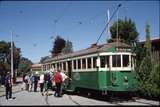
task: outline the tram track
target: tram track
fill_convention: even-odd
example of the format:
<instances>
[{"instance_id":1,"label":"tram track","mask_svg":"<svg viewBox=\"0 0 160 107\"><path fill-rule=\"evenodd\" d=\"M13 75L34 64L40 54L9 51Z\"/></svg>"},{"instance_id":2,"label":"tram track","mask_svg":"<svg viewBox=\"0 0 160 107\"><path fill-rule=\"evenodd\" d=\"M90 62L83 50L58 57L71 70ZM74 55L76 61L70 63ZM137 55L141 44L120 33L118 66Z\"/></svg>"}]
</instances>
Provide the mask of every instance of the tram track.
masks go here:
<instances>
[{"instance_id":1,"label":"tram track","mask_svg":"<svg viewBox=\"0 0 160 107\"><path fill-rule=\"evenodd\" d=\"M118 98L114 98L114 101L111 102L120 106L126 106L122 103L130 103L128 102L133 103L137 102L137 103L146 105L151 106L156 106L156 104L152 104L148 102L143 101L145 102L139 101L137 100L139 99L133 99L120 101L122 100ZM130 105L132 104L128 104L126 105ZM158 106L158 105L157 104L157 106Z\"/></svg>"},{"instance_id":2,"label":"tram track","mask_svg":"<svg viewBox=\"0 0 160 107\"><path fill-rule=\"evenodd\" d=\"M156 106L156 104L152 104L148 102L138 101L138 99L132 99L134 98L128 99L123 98L111 97L110 99L106 99L106 101L105 99L106 103L112 104L118 106L134 105L143 105L152 106ZM71 101L77 105L83 105L81 104L74 99L73 100L72 96L68 95L68 97ZM87 98L95 99L96 98L88 97ZM100 101L104 101L105 100L100 100ZM87 96L83 96L81 97L85 97ZM98 98L97 100L99 100Z\"/></svg>"},{"instance_id":3,"label":"tram track","mask_svg":"<svg viewBox=\"0 0 160 107\"><path fill-rule=\"evenodd\" d=\"M134 101L139 103L151 105L149 106L156 106L156 104L151 104L153 103L139 101L138 97L137 99L134 99ZM159 103L160 105L160 102ZM157 106L158 106L158 105L157 104Z\"/></svg>"},{"instance_id":4,"label":"tram track","mask_svg":"<svg viewBox=\"0 0 160 107\"><path fill-rule=\"evenodd\" d=\"M69 94L68 97L71 101L77 105L81 106L79 105L82 105L77 102L78 101L73 100L71 96Z\"/></svg>"}]
</instances>

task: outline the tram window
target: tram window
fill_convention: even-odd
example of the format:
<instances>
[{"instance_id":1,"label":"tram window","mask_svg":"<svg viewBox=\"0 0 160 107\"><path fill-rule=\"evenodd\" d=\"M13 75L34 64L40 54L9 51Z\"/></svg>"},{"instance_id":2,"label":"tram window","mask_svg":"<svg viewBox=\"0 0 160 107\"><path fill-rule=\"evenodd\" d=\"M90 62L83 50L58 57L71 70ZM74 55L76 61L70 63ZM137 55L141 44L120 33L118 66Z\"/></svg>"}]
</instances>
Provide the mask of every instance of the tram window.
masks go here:
<instances>
[{"instance_id":1,"label":"tram window","mask_svg":"<svg viewBox=\"0 0 160 107\"><path fill-rule=\"evenodd\" d=\"M109 56L100 56L100 61L102 69L103 68L107 66L108 68L109 66Z\"/></svg>"},{"instance_id":2,"label":"tram window","mask_svg":"<svg viewBox=\"0 0 160 107\"><path fill-rule=\"evenodd\" d=\"M78 69L81 69L81 61L82 60L78 59Z\"/></svg>"},{"instance_id":3,"label":"tram window","mask_svg":"<svg viewBox=\"0 0 160 107\"><path fill-rule=\"evenodd\" d=\"M57 63L57 69L59 69L59 63Z\"/></svg>"},{"instance_id":4,"label":"tram window","mask_svg":"<svg viewBox=\"0 0 160 107\"><path fill-rule=\"evenodd\" d=\"M98 58L94 57L93 58L93 68L96 68L96 59Z\"/></svg>"},{"instance_id":5,"label":"tram window","mask_svg":"<svg viewBox=\"0 0 160 107\"><path fill-rule=\"evenodd\" d=\"M125 67L129 66L129 55L123 55L123 67Z\"/></svg>"},{"instance_id":6,"label":"tram window","mask_svg":"<svg viewBox=\"0 0 160 107\"><path fill-rule=\"evenodd\" d=\"M52 67L55 68L55 64L53 64Z\"/></svg>"},{"instance_id":7,"label":"tram window","mask_svg":"<svg viewBox=\"0 0 160 107\"><path fill-rule=\"evenodd\" d=\"M106 56L107 65L108 69L110 64L109 61L109 56Z\"/></svg>"},{"instance_id":8,"label":"tram window","mask_svg":"<svg viewBox=\"0 0 160 107\"><path fill-rule=\"evenodd\" d=\"M88 68L91 68L91 58L87 58L87 62Z\"/></svg>"},{"instance_id":9,"label":"tram window","mask_svg":"<svg viewBox=\"0 0 160 107\"><path fill-rule=\"evenodd\" d=\"M50 63L48 66L49 70L50 68Z\"/></svg>"},{"instance_id":10,"label":"tram window","mask_svg":"<svg viewBox=\"0 0 160 107\"><path fill-rule=\"evenodd\" d=\"M85 69L86 69L86 59L82 59L82 68Z\"/></svg>"},{"instance_id":11,"label":"tram window","mask_svg":"<svg viewBox=\"0 0 160 107\"><path fill-rule=\"evenodd\" d=\"M76 60L74 60L74 69L76 69Z\"/></svg>"},{"instance_id":12,"label":"tram window","mask_svg":"<svg viewBox=\"0 0 160 107\"><path fill-rule=\"evenodd\" d=\"M60 61L59 65L59 69L62 69L62 66Z\"/></svg>"},{"instance_id":13,"label":"tram window","mask_svg":"<svg viewBox=\"0 0 160 107\"><path fill-rule=\"evenodd\" d=\"M121 67L121 56L119 55L113 55L112 58L112 67Z\"/></svg>"},{"instance_id":14,"label":"tram window","mask_svg":"<svg viewBox=\"0 0 160 107\"><path fill-rule=\"evenodd\" d=\"M63 62L63 70L66 70L66 64L67 63Z\"/></svg>"},{"instance_id":15,"label":"tram window","mask_svg":"<svg viewBox=\"0 0 160 107\"><path fill-rule=\"evenodd\" d=\"M100 56L100 64L102 68L104 68L106 63L106 59L105 61L106 57L104 56Z\"/></svg>"}]
</instances>

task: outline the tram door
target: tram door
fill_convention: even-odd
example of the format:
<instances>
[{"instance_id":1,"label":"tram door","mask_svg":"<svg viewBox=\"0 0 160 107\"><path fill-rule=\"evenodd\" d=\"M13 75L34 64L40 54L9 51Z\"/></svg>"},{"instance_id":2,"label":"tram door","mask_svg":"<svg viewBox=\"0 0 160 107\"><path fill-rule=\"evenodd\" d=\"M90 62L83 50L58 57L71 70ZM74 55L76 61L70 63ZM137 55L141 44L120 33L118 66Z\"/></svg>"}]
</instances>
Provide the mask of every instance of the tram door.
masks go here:
<instances>
[{"instance_id":1,"label":"tram door","mask_svg":"<svg viewBox=\"0 0 160 107\"><path fill-rule=\"evenodd\" d=\"M67 61L68 74L69 78L71 78L72 78L72 62L71 61ZM68 80L67 88L70 89L71 87L71 80L69 79Z\"/></svg>"}]
</instances>

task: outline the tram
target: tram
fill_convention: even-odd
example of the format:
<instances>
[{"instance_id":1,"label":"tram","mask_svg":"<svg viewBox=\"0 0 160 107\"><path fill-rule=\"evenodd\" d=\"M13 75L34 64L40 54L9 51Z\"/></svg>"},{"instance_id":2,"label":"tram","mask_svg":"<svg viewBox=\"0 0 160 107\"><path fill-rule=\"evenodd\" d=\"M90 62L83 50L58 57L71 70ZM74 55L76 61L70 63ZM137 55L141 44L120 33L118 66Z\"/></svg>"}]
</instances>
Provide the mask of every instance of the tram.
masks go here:
<instances>
[{"instance_id":1,"label":"tram","mask_svg":"<svg viewBox=\"0 0 160 107\"><path fill-rule=\"evenodd\" d=\"M71 78L66 84L66 90L70 90L74 91L78 89L86 89L98 91L102 93L102 94L106 94L109 92L135 92L136 90L136 84L137 84L135 68L135 55L132 51L131 47L128 45L119 41L118 42L114 42L105 44L97 45L98 44L93 44L88 48L79 51L66 54L60 54L54 57L48 59L44 61L43 66L43 70L45 71L53 68L54 69L60 69L65 73Z\"/></svg>"}]
</instances>

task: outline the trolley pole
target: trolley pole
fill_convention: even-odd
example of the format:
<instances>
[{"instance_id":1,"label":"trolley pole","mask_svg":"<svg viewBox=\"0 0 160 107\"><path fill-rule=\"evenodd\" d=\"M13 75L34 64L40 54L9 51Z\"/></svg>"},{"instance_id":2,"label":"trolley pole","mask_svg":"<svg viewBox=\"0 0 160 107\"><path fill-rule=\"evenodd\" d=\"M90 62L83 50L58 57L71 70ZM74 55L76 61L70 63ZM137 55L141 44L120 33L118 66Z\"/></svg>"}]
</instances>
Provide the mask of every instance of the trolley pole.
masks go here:
<instances>
[{"instance_id":1,"label":"trolley pole","mask_svg":"<svg viewBox=\"0 0 160 107\"><path fill-rule=\"evenodd\" d=\"M13 71L14 73L13 68L13 31L11 31L11 76L12 80L11 78L13 84L13 74L14 76Z\"/></svg>"}]
</instances>

